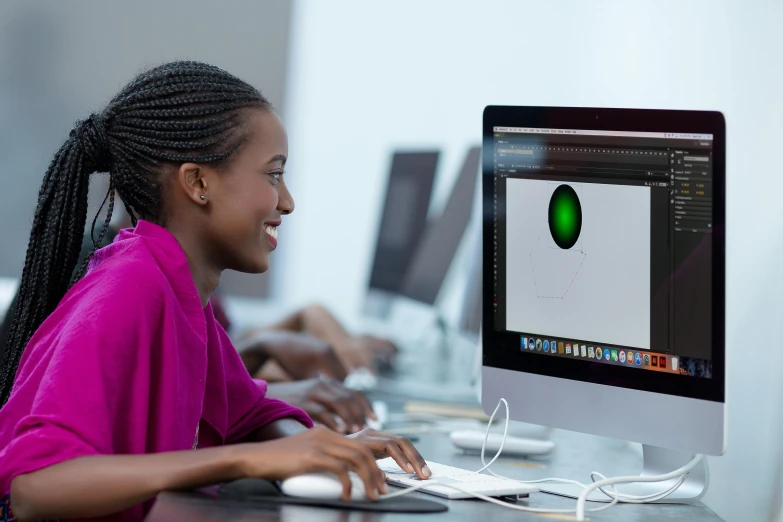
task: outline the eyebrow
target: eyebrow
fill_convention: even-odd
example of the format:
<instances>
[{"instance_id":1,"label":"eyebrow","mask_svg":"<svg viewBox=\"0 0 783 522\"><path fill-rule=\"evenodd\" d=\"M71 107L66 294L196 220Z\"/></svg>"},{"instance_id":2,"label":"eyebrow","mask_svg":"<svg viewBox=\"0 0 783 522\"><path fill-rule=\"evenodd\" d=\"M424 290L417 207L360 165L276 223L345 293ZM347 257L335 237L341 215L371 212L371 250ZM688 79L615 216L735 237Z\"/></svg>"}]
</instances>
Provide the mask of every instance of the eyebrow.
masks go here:
<instances>
[{"instance_id":1,"label":"eyebrow","mask_svg":"<svg viewBox=\"0 0 783 522\"><path fill-rule=\"evenodd\" d=\"M279 154L274 156L267 162L268 164L273 163L278 161L282 162L284 166L288 158L283 154Z\"/></svg>"}]
</instances>

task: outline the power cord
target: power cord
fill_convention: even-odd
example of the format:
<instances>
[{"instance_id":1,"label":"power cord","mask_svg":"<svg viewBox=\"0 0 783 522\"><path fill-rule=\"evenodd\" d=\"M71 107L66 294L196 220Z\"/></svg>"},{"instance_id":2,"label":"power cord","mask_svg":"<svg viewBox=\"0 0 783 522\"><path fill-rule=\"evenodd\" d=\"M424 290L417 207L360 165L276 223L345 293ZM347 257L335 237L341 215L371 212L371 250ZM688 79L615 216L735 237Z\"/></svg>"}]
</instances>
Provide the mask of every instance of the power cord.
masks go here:
<instances>
[{"instance_id":1,"label":"power cord","mask_svg":"<svg viewBox=\"0 0 783 522\"><path fill-rule=\"evenodd\" d=\"M619 502L628 503L648 503L663 499L678 489L690 472L702 459L703 455L696 455L688 464L668 474L644 477L638 476L626 476L607 478L599 472L591 472L592 484L586 485L574 480L557 478L548 478L529 481L521 481L515 478L507 477L495 473L489 469L501 455L507 437L510 420L510 407L505 399L501 398L488 421L481 452L481 459L483 466L477 473L486 472L496 477L530 484L548 482L557 482L577 485L583 488L575 509L552 509L513 505L495 498L475 493L452 483L445 484L432 479L390 494L382 495L381 499L393 498L410 493L433 484L439 484L470 495L476 498L510 509L529 512L554 514L575 513L577 521L585 521L585 512L599 512L610 508ZM506 414L503 437L500 447L488 464L485 459L485 452L492 424L502 403L505 407ZM679 477L678 481L670 487L659 492L647 495L632 495L619 493L614 486L621 483L658 482L668 481ZM585 509L588 495L595 490L599 490L612 500L605 505L597 508ZM595 478L601 478L596 483ZM604 489L608 487L612 490Z\"/></svg>"}]
</instances>

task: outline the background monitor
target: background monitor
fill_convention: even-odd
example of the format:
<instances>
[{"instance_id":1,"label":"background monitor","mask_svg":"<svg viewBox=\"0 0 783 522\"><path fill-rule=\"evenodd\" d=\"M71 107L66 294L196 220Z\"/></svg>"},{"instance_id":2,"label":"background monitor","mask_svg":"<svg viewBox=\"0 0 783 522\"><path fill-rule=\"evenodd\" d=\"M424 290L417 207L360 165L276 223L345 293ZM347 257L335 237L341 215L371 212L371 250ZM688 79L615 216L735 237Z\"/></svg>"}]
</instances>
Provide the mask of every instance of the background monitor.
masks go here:
<instances>
[{"instance_id":1,"label":"background monitor","mask_svg":"<svg viewBox=\"0 0 783 522\"><path fill-rule=\"evenodd\" d=\"M509 401L514 420L639 442L661 448L715 455L725 452L725 128L722 114L714 112L489 106L485 109L483 128L483 356L482 403L487 412L503 397Z\"/></svg>"},{"instance_id":2,"label":"background monitor","mask_svg":"<svg viewBox=\"0 0 783 522\"><path fill-rule=\"evenodd\" d=\"M374 289L399 294L403 280L415 251L424 233L439 155L437 151L399 152L394 153L390 170L382 216L377 239L369 285L370 289Z\"/></svg>"},{"instance_id":3,"label":"background monitor","mask_svg":"<svg viewBox=\"0 0 783 522\"><path fill-rule=\"evenodd\" d=\"M427 225L426 232L414 254L400 289L400 295L428 305L434 305L458 248L465 235L473 210L482 147L478 146L468 150L460 172L442 214Z\"/></svg>"}]
</instances>

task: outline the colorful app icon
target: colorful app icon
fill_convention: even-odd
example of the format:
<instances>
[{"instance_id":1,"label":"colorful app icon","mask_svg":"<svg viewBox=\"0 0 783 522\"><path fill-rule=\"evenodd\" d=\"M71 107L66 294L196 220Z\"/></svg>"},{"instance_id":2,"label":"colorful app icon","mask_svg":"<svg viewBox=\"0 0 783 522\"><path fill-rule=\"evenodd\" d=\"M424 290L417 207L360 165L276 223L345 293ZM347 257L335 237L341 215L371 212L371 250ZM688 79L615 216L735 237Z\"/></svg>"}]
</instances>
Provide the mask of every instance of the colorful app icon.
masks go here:
<instances>
[{"instance_id":1,"label":"colorful app icon","mask_svg":"<svg viewBox=\"0 0 783 522\"><path fill-rule=\"evenodd\" d=\"M541 339L536 339L536 341L535 345L536 351L541 351L543 346L542 343Z\"/></svg>"},{"instance_id":2,"label":"colorful app icon","mask_svg":"<svg viewBox=\"0 0 783 522\"><path fill-rule=\"evenodd\" d=\"M587 348L585 345L581 345L580 347L581 351L581 357L586 357L587 355Z\"/></svg>"},{"instance_id":3,"label":"colorful app icon","mask_svg":"<svg viewBox=\"0 0 783 522\"><path fill-rule=\"evenodd\" d=\"M564 354L565 352L564 343L562 342L558 342L558 353L560 354Z\"/></svg>"},{"instance_id":4,"label":"colorful app icon","mask_svg":"<svg viewBox=\"0 0 783 522\"><path fill-rule=\"evenodd\" d=\"M667 357L662 355L661 355L659 359L659 364L660 368L665 369L667 368Z\"/></svg>"},{"instance_id":5,"label":"colorful app icon","mask_svg":"<svg viewBox=\"0 0 783 522\"><path fill-rule=\"evenodd\" d=\"M548 340L544 340L543 343L543 348L544 352L548 353L550 348L550 344Z\"/></svg>"},{"instance_id":6,"label":"colorful app icon","mask_svg":"<svg viewBox=\"0 0 783 522\"><path fill-rule=\"evenodd\" d=\"M565 347L565 353L570 355L571 353L571 344L566 344Z\"/></svg>"},{"instance_id":7,"label":"colorful app icon","mask_svg":"<svg viewBox=\"0 0 783 522\"><path fill-rule=\"evenodd\" d=\"M611 357L611 351L608 349L604 349L604 357L606 361L610 361Z\"/></svg>"},{"instance_id":8,"label":"colorful app icon","mask_svg":"<svg viewBox=\"0 0 783 522\"><path fill-rule=\"evenodd\" d=\"M644 354L643 359L643 365L646 366L650 366L651 362L650 355L648 354Z\"/></svg>"},{"instance_id":9,"label":"colorful app icon","mask_svg":"<svg viewBox=\"0 0 783 522\"><path fill-rule=\"evenodd\" d=\"M656 355L652 355L651 358L651 366L656 367L658 366L658 356Z\"/></svg>"},{"instance_id":10,"label":"colorful app icon","mask_svg":"<svg viewBox=\"0 0 783 522\"><path fill-rule=\"evenodd\" d=\"M633 364L634 356L633 352L632 351L628 351L627 354L627 361L629 364Z\"/></svg>"},{"instance_id":11,"label":"colorful app icon","mask_svg":"<svg viewBox=\"0 0 783 522\"><path fill-rule=\"evenodd\" d=\"M552 354L556 354L557 352L557 342L553 340L551 341L550 342L550 349Z\"/></svg>"},{"instance_id":12,"label":"colorful app icon","mask_svg":"<svg viewBox=\"0 0 783 522\"><path fill-rule=\"evenodd\" d=\"M611 350L611 360L617 362L618 360L618 351L616 350Z\"/></svg>"},{"instance_id":13,"label":"colorful app icon","mask_svg":"<svg viewBox=\"0 0 783 522\"><path fill-rule=\"evenodd\" d=\"M595 350L596 358L598 359L602 359L602 349L599 347L598 346Z\"/></svg>"},{"instance_id":14,"label":"colorful app icon","mask_svg":"<svg viewBox=\"0 0 783 522\"><path fill-rule=\"evenodd\" d=\"M592 359L596 358L595 357L595 348L591 346L591 347L588 348L588 357Z\"/></svg>"},{"instance_id":15,"label":"colorful app icon","mask_svg":"<svg viewBox=\"0 0 783 522\"><path fill-rule=\"evenodd\" d=\"M642 364L642 357L641 353L637 352L635 355L635 363L638 367L639 366Z\"/></svg>"},{"instance_id":16,"label":"colorful app icon","mask_svg":"<svg viewBox=\"0 0 783 522\"><path fill-rule=\"evenodd\" d=\"M620 351L619 354L619 362L624 363L626 362L626 355L625 351Z\"/></svg>"},{"instance_id":17,"label":"colorful app icon","mask_svg":"<svg viewBox=\"0 0 783 522\"><path fill-rule=\"evenodd\" d=\"M677 357L671 357L671 367L674 372L678 371L678 364L679 362Z\"/></svg>"},{"instance_id":18,"label":"colorful app icon","mask_svg":"<svg viewBox=\"0 0 783 522\"><path fill-rule=\"evenodd\" d=\"M521 340L521 349L527 349L528 347L528 338L524 337L522 337Z\"/></svg>"},{"instance_id":19,"label":"colorful app icon","mask_svg":"<svg viewBox=\"0 0 783 522\"><path fill-rule=\"evenodd\" d=\"M572 346L573 348L573 354L574 356L578 356L579 354L579 345L574 343Z\"/></svg>"}]
</instances>

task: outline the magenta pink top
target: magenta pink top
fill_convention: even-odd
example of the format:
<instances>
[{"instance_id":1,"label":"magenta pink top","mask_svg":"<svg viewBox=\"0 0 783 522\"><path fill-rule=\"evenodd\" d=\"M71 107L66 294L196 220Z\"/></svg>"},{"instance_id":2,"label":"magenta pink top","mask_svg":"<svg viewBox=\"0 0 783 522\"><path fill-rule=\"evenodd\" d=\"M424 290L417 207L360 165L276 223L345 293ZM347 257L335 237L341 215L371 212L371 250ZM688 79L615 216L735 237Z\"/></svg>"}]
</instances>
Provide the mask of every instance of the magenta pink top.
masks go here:
<instances>
[{"instance_id":1,"label":"magenta pink top","mask_svg":"<svg viewBox=\"0 0 783 522\"><path fill-rule=\"evenodd\" d=\"M68 292L59 305L34 334L21 359L12 395L0 412L0 497L8 493L13 477L78 457L90 455L146 454L216 446L238 442L258 428L278 419L291 417L312 428L312 421L304 412L281 401L265 397L267 383L252 379L224 330L217 324L210 304L203 309L183 249L165 228L141 220L135 229L122 230L113 243L95 253L87 275ZM109 518L113 520L141 520L152 506L152 501Z\"/></svg>"}]
</instances>

